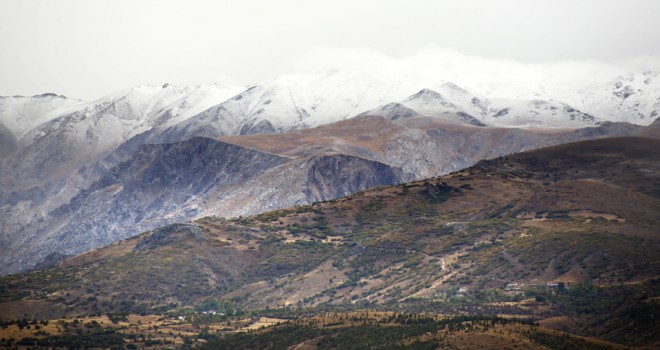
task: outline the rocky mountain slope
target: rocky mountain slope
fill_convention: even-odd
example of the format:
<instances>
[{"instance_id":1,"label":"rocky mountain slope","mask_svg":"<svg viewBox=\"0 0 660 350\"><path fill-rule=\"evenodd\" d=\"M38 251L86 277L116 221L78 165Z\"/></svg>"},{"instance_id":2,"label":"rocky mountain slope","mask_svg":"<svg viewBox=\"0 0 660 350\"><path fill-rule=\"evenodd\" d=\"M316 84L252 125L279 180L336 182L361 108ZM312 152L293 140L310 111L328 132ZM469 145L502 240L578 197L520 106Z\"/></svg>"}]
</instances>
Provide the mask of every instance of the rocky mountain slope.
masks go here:
<instances>
[{"instance_id":1,"label":"rocky mountain slope","mask_svg":"<svg viewBox=\"0 0 660 350\"><path fill-rule=\"evenodd\" d=\"M640 126L615 122L622 119L649 124L656 104L644 102L660 95L654 73L625 77L612 83L612 90L603 86L596 95L614 101L607 96L625 96L625 103L610 106L612 113L605 117L588 109L599 104L591 97L578 108L545 95L527 99L518 94L512 99L478 94L452 83L445 82L426 87L415 81L395 82L353 74L331 73L286 76L245 90L218 85L179 87L170 85L135 87L87 104L50 94L29 98L19 97L3 98L0 102L0 198L0 247L6 259L25 269L37 261L21 262L10 257L25 255L23 251L8 249L50 239L38 235L57 231L64 235L83 220L74 207L86 207L95 219L108 202L104 196L89 196L93 183L114 175L124 162L135 162L143 145L184 142L195 137L222 137L223 141L287 157L290 161L219 195L213 185L192 197L174 196L155 211L176 205L198 209L179 211L177 217L216 214L227 217L250 214L347 194L338 184L326 191L312 181L303 179L317 161L331 159L316 156L349 156L384 164L389 168L401 170L395 181L403 181L439 175L471 165L477 161L540 146L596 137L635 135ZM87 234L106 236L105 231L116 231L116 239L165 223L139 216L134 219L107 223ZM391 183L393 179L369 180L352 179L348 188L361 189L369 183ZM54 247L34 246L40 259L55 251ZM146 203L156 199L156 194L147 194ZM0 273L19 270L3 266ZM628 86L635 94L619 93ZM173 203L174 198L185 199L185 203ZM145 208L129 208L133 212L143 212ZM275 146L286 141L291 147ZM369 119L373 114L387 119ZM621 117L627 111L634 117ZM80 197L90 201L83 205Z\"/></svg>"},{"instance_id":2,"label":"rocky mountain slope","mask_svg":"<svg viewBox=\"0 0 660 350\"><path fill-rule=\"evenodd\" d=\"M2 115L2 120L14 121L21 126L28 123L20 123L24 119L29 119L34 125L16 130L23 131L17 136L18 144L17 152L3 161L4 187L19 190L61 179L82 168L94 163L133 136L156 127L163 127L196 114L210 103L225 99L233 94L232 88L217 86L206 86L179 88L167 84L162 86L147 86L132 88L90 103L77 103L75 111L70 111L71 107L61 108L51 106L54 99L59 100L64 98L49 96L36 98L38 103L23 103L27 106L9 101ZM22 106L21 114L15 111ZM31 120L38 117L40 121ZM8 176L19 174L22 176ZM64 108L67 112L61 113Z\"/></svg>"},{"instance_id":3,"label":"rocky mountain slope","mask_svg":"<svg viewBox=\"0 0 660 350\"><path fill-rule=\"evenodd\" d=\"M466 167L478 161L542 146L610 135L631 135L642 129L628 124L608 124L598 127L570 132L547 132L462 125L426 117L413 117L393 122L381 117L364 116L315 128L274 135L225 136L216 141L204 138L195 138L176 143L142 146L127 160L101 173L98 180L48 212L36 212L22 202L4 215L12 217L2 224L7 233L0 242L7 253L1 259L4 273L13 273L102 246L165 224L210 215L229 217L252 215L269 210L333 199L374 186L393 184L443 174Z\"/></svg>"},{"instance_id":4,"label":"rocky mountain slope","mask_svg":"<svg viewBox=\"0 0 660 350\"><path fill-rule=\"evenodd\" d=\"M635 313L657 315L659 246L660 202L658 140L646 138L612 138L561 145L485 161L465 170L427 180L364 191L341 199L229 220L209 216L189 223L165 226L130 239L64 261L51 268L22 275L3 277L0 309L5 316L18 309L29 316L98 313L126 311L152 312L215 300L246 309L355 306L378 309L525 315L550 324L561 317L574 333L595 335L626 344L657 345L657 323L636 323ZM535 304L517 304L515 295L537 296Z\"/></svg>"},{"instance_id":5,"label":"rocky mountain slope","mask_svg":"<svg viewBox=\"0 0 660 350\"><path fill-rule=\"evenodd\" d=\"M67 255L74 255L130 237L142 231L170 223L189 219L211 212L222 212L234 214L254 213L274 208L335 198L374 186L399 183L405 180L400 169L387 164L347 155L321 155L299 160L253 150L206 138L194 138L180 143L148 145L142 146L131 159L111 169L88 188L80 192L67 203L50 212L47 220L38 220L20 231L22 235L3 242L8 253L1 258L3 269L10 272L19 271L43 261L55 261Z\"/></svg>"},{"instance_id":6,"label":"rocky mountain slope","mask_svg":"<svg viewBox=\"0 0 660 350\"><path fill-rule=\"evenodd\" d=\"M25 234L31 237L34 231L24 232L28 226L49 219L48 213L67 203L77 194L99 178L106 169L98 162L134 135L155 127L164 127L194 114L233 95L233 88L214 85L181 88L166 84L162 86L145 86L125 90L90 103L75 101L51 94L32 97L0 98L0 123L11 133L3 133L2 142L9 145L11 149L0 162L0 247L6 248Z\"/></svg>"}]
</instances>

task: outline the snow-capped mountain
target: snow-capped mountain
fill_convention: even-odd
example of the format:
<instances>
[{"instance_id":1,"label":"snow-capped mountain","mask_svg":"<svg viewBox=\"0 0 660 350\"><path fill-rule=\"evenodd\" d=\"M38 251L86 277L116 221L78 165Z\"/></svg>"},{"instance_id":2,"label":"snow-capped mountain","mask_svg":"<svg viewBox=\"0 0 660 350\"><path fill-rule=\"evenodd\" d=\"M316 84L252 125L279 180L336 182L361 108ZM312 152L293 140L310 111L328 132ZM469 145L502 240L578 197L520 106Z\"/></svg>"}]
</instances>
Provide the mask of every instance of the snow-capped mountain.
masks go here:
<instances>
[{"instance_id":1,"label":"snow-capped mountain","mask_svg":"<svg viewBox=\"0 0 660 350\"><path fill-rule=\"evenodd\" d=\"M490 112L481 119L491 125L507 127L566 127L570 128L583 127L598 124L602 120L563 103L557 101L540 99L528 100L504 99L494 99L489 101L490 107Z\"/></svg>"},{"instance_id":2,"label":"snow-capped mountain","mask_svg":"<svg viewBox=\"0 0 660 350\"><path fill-rule=\"evenodd\" d=\"M626 121L648 125L659 112L660 80L657 73L646 73L621 77L609 84L590 90L573 91L571 100L583 102L578 106L555 98L549 93L558 89L510 83L483 85L485 95L446 81L421 87L418 81L391 81L377 77L333 71L317 74L293 74L244 89L219 85L180 87L170 85L134 87L88 103L49 94L29 98L9 97L0 99L0 144L4 148L0 154L4 159L0 168L3 188L13 190L38 188L45 183L63 179L73 194L87 185L104 171L129 158L140 145L147 143L177 142L198 136L215 137L224 135L269 134L321 125L363 114L380 115L392 120L420 115L456 123L478 126L521 127L556 127L575 128L597 125L604 121ZM64 201L71 196L58 193Z\"/></svg>"},{"instance_id":3,"label":"snow-capped mountain","mask_svg":"<svg viewBox=\"0 0 660 350\"><path fill-rule=\"evenodd\" d=\"M50 93L28 97L22 96L0 97L0 124L4 125L12 134L17 139L22 138L29 130L53 119L59 116L80 108L85 102Z\"/></svg>"},{"instance_id":4,"label":"snow-capped mountain","mask_svg":"<svg viewBox=\"0 0 660 350\"><path fill-rule=\"evenodd\" d=\"M474 106L470 104L464 105L460 103L452 102L452 99L446 97L442 94L429 89L423 89L405 100L401 103L408 108L414 110L423 115L439 117L456 122L480 126L486 126L481 122L471 114ZM480 118L481 113L475 115Z\"/></svg>"},{"instance_id":5,"label":"snow-capped mountain","mask_svg":"<svg viewBox=\"0 0 660 350\"><path fill-rule=\"evenodd\" d=\"M470 89L445 81L434 84L422 84L416 81L394 81L352 73L328 72L317 74L299 74L286 76L245 89L218 85L183 87L168 85L135 87L89 102L71 100L52 94L30 97L6 97L0 99L0 212L0 247L31 247L32 251L39 251L39 234L77 226L67 211L75 197L80 218L104 217L105 243L113 241L112 232L133 233L135 228L148 229L155 221L139 214L126 221L120 216L100 215L104 207L95 201L111 201L122 187L113 183L104 184L93 197L87 192L97 180L122 177L120 164L132 161L135 169L141 169L134 157L145 144L179 143L198 137L223 137L223 141L295 160L291 165L301 177L296 186L290 187L291 168L270 173L267 184L260 175L249 183L240 182L232 185L230 202L223 182L205 181L208 186L195 193L173 193L162 213L180 221L203 214L229 215L248 213L332 197L310 195L324 187L305 175L313 163L309 157L347 155L396 167L406 179L434 176L467 166L479 160L539 146L548 142L557 143L610 135L625 136L639 132L639 126L613 122L628 121L639 124L650 124L659 111L660 91L658 73L648 73L624 77L589 90L566 90L558 95L555 88L517 86L511 83L489 84L487 90ZM153 163L170 169L173 183L187 182L176 173L182 164L167 164L151 159ZM125 208L127 213L140 213L144 208ZM283 138L271 138L259 134L285 134ZM232 171L233 180L243 177L240 170ZM177 154L177 159L186 159L196 155ZM586 126L598 126L588 130L569 132ZM166 208L194 208L173 212ZM130 203L146 203L131 197ZM239 164L241 160L234 157L231 164ZM152 200L153 205L164 205L158 200ZM301 136L306 142L296 144ZM153 193L146 191L146 201ZM363 176L350 171L351 176Z\"/></svg>"},{"instance_id":6,"label":"snow-capped mountain","mask_svg":"<svg viewBox=\"0 0 660 350\"><path fill-rule=\"evenodd\" d=\"M227 99L243 89L215 84L190 87L179 87L166 84L161 86L144 86L127 89L92 102L71 101L51 95L29 98L3 98L4 106L0 120L0 144L11 147L0 162L0 230L3 234L0 246L6 246L8 240L29 240L28 236L16 235L35 222L52 220L50 212L68 201L95 181L103 173L95 170L98 162L119 146L138 133L176 123ZM12 140L13 134L7 124L23 137ZM37 120L44 121L37 125Z\"/></svg>"},{"instance_id":7,"label":"snow-capped mountain","mask_svg":"<svg viewBox=\"0 0 660 350\"><path fill-rule=\"evenodd\" d=\"M30 144L47 135L55 133L77 133L79 138L89 138L96 135L104 134L103 140L91 143L100 150L105 149L137 134L155 127L165 127L176 123L200 112L211 105L216 104L237 93L241 89L214 84L206 86L184 87L178 87L168 84L160 86L140 86L121 91L84 105L79 109L71 113L62 115L29 131L20 141L25 144Z\"/></svg>"},{"instance_id":8,"label":"snow-capped mountain","mask_svg":"<svg viewBox=\"0 0 660 350\"><path fill-rule=\"evenodd\" d=\"M609 83L580 91L576 94L581 97L582 109L588 113L604 120L628 122L641 125L649 125L660 116L660 72L646 72L641 74L631 74L619 77Z\"/></svg>"},{"instance_id":9,"label":"snow-capped mountain","mask_svg":"<svg viewBox=\"0 0 660 350\"><path fill-rule=\"evenodd\" d=\"M433 89L425 88L401 101L389 103L363 113L363 115L378 115L393 120L415 116L424 116L442 119L451 122L478 126L519 127L560 127L575 128L598 124L601 120L564 103L548 99L510 99L498 98L488 99L471 92L452 83L446 82Z\"/></svg>"},{"instance_id":10,"label":"snow-capped mountain","mask_svg":"<svg viewBox=\"0 0 660 350\"><path fill-rule=\"evenodd\" d=\"M8 167L21 172L24 178L50 181L62 176L68 172L93 163L114 149L134 135L156 127L164 127L189 117L212 105L224 100L236 93L240 89L218 85L187 87L178 87L166 84L162 86L144 86L132 88L110 95L90 103L68 103L63 107L53 108L39 117L48 120L22 133L18 141L19 147L16 155L4 161ZM46 108L40 100L37 106L24 109L41 111ZM69 112L52 118L52 114L62 111ZM29 125L25 122L15 125ZM55 96L47 99L54 100Z\"/></svg>"},{"instance_id":11,"label":"snow-capped mountain","mask_svg":"<svg viewBox=\"0 0 660 350\"><path fill-rule=\"evenodd\" d=\"M391 120L403 119L418 115L439 118L452 122L478 126L487 126L479 120L488 112L488 102L481 98L454 84L446 82L440 85L434 90L426 88L414 94L399 102L393 102L362 113L362 115L377 115L385 117Z\"/></svg>"},{"instance_id":12,"label":"snow-capped mountain","mask_svg":"<svg viewBox=\"0 0 660 350\"><path fill-rule=\"evenodd\" d=\"M273 133L321 125L349 118L386 102L406 96L406 86L400 82L387 81L356 74L347 74L334 71L317 74L299 74L282 77L266 83L254 86L226 101L174 126L167 131L165 139L169 141L187 139L194 136L204 136L211 137L223 135L235 135L261 133Z\"/></svg>"},{"instance_id":13,"label":"snow-capped mountain","mask_svg":"<svg viewBox=\"0 0 660 350\"><path fill-rule=\"evenodd\" d=\"M170 125L199 112L230 97L241 89L219 85L187 87L178 87L166 84L162 86L146 86L131 88L105 97L93 102L69 104L38 116L47 121L25 132L22 138L16 141L12 150L0 163L0 208L4 232L15 232L34 220L42 219L50 211L68 201L98 178L103 171L96 171L97 163L119 146L138 133L158 127ZM47 111L47 108L31 107L38 112ZM66 114L52 117L55 113L62 111ZM24 120L31 120L29 115L25 114ZM42 106L42 102L37 100L37 107ZM4 114L2 120L12 117Z\"/></svg>"}]
</instances>

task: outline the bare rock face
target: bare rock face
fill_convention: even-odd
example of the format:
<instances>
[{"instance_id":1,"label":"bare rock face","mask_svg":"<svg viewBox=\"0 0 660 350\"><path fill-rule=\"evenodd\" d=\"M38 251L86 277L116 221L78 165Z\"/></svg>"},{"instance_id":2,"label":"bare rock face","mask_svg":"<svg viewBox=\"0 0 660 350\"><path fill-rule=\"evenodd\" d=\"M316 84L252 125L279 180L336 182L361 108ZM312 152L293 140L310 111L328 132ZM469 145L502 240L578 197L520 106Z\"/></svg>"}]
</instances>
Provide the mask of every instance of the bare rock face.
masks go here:
<instances>
[{"instance_id":1,"label":"bare rock face","mask_svg":"<svg viewBox=\"0 0 660 350\"><path fill-rule=\"evenodd\" d=\"M310 199L321 200L334 199L351 194L363 189L384 185L396 184L402 182L403 175L400 169L378 162L351 156L338 154L314 157L308 161L309 165L307 172L308 177L306 194Z\"/></svg>"},{"instance_id":2,"label":"bare rock face","mask_svg":"<svg viewBox=\"0 0 660 350\"><path fill-rule=\"evenodd\" d=\"M251 122L245 124L241 129L240 133L241 135L256 134L274 134L278 132L274 126L269 121L264 119L255 123Z\"/></svg>"}]
</instances>

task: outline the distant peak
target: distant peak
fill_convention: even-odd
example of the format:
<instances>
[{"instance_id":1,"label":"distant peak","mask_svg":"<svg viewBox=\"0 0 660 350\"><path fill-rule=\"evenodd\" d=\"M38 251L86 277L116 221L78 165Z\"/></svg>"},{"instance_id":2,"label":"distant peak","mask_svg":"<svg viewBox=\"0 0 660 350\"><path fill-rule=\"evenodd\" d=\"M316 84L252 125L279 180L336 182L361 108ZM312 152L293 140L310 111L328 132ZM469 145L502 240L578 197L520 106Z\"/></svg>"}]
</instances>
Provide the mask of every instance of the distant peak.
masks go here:
<instances>
[{"instance_id":1,"label":"distant peak","mask_svg":"<svg viewBox=\"0 0 660 350\"><path fill-rule=\"evenodd\" d=\"M49 97L60 98L65 98L67 97L63 95L59 95L54 93L43 93L43 94L31 96L34 98L45 98Z\"/></svg>"},{"instance_id":2,"label":"distant peak","mask_svg":"<svg viewBox=\"0 0 660 350\"><path fill-rule=\"evenodd\" d=\"M468 93L468 91L452 82L444 82L441 86L441 87L453 90L456 90L464 93Z\"/></svg>"},{"instance_id":3,"label":"distant peak","mask_svg":"<svg viewBox=\"0 0 660 350\"><path fill-rule=\"evenodd\" d=\"M383 117L393 121L399 119L404 119L412 117L418 115L417 112L407 107L400 103L392 102L387 104L383 105L376 109L362 113L357 117Z\"/></svg>"},{"instance_id":4,"label":"distant peak","mask_svg":"<svg viewBox=\"0 0 660 350\"><path fill-rule=\"evenodd\" d=\"M414 98L429 97L440 98L440 99L444 98L441 94L433 90L427 88L423 88L425 89L422 89L418 92L410 97L411 99Z\"/></svg>"}]
</instances>

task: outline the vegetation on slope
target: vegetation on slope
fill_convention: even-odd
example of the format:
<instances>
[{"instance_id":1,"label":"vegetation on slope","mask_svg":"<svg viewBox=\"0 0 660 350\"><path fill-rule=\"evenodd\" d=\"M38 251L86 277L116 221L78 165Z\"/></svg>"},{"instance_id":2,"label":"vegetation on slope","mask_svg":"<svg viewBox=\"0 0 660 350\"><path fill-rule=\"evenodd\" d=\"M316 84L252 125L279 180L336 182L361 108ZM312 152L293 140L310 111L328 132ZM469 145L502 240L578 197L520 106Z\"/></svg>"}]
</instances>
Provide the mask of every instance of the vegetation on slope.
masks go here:
<instances>
[{"instance_id":1,"label":"vegetation on slope","mask_svg":"<svg viewBox=\"0 0 660 350\"><path fill-rule=\"evenodd\" d=\"M627 344L658 344L658 267L660 263L660 154L660 141L640 138L626 138L584 142L535 151L482 162L470 169L437 178L402 185L372 189L337 200L229 220L211 217L184 224L168 226L65 261L52 268L23 275L3 277L0 281L0 314L8 318L55 318L115 313L160 314L208 304L243 312L268 313L276 309L295 316L296 312L363 309L451 314L508 315L533 319L578 334L596 336Z\"/></svg>"},{"instance_id":2,"label":"vegetation on slope","mask_svg":"<svg viewBox=\"0 0 660 350\"><path fill-rule=\"evenodd\" d=\"M408 314L356 312L347 314L328 314L312 318L299 319L256 332L230 334L218 337L212 337L199 348L204 349L311 349L436 349L441 348L458 349L509 348L526 349L617 349L616 345L575 336L543 328L532 322L494 317L461 316L446 318L438 318L424 315Z\"/></svg>"}]
</instances>

